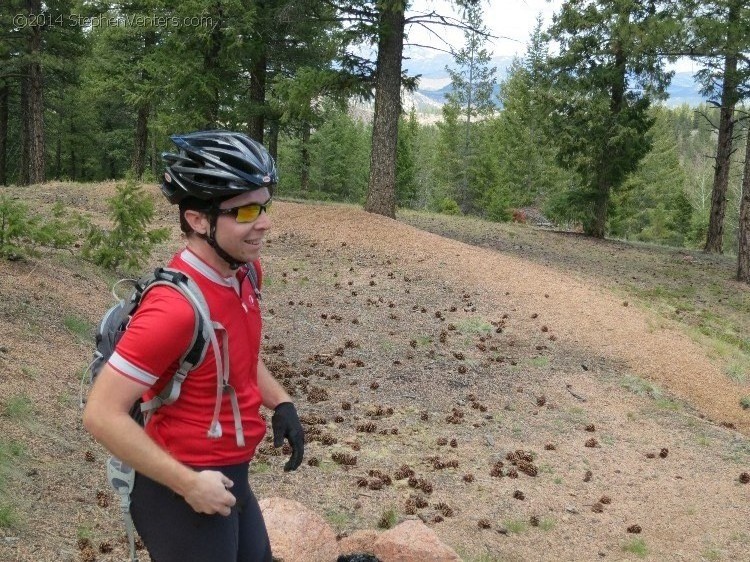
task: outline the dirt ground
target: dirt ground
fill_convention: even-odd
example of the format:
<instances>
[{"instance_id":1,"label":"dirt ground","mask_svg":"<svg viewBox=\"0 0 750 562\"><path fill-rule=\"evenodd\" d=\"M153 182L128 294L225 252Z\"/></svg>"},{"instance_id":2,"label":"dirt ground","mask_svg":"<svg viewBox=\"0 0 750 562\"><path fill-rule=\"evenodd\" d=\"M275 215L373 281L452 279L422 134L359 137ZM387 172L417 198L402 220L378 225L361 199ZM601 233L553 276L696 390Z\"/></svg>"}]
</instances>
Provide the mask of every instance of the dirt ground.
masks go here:
<instances>
[{"instance_id":1,"label":"dirt ground","mask_svg":"<svg viewBox=\"0 0 750 562\"><path fill-rule=\"evenodd\" d=\"M588 560L750 560L750 485L740 482L740 474L750 471L750 413L738 407L749 386L730 380L716 363L674 323L596 282L572 259L567 271L494 249L472 246L347 206L279 202L264 253L265 360L293 394L309 431L305 464L294 474L281 471L284 459L266 443L253 463L251 484L259 497L282 496L296 499L324 516L339 534L376 527L382 519L420 517L467 561ZM109 286L115 279L64 251L48 251L33 260L0 263L0 389L3 399L0 444L0 492L15 514L12 526L0 527L0 561L80 561L87 552L102 561L126 559L116 503L107 489L102 463L107 454L81 430L77 383L92 351L87 334L111 301ZM102 218L112 185L49 184L23 196L41 206L59 200L70 207ZM181 244L173 210L159 201L157 223L173 227L170 244L152 257L150 267L164 262ZM88 539L94 550L78 549Z\"/></svg>"}]
</instances>

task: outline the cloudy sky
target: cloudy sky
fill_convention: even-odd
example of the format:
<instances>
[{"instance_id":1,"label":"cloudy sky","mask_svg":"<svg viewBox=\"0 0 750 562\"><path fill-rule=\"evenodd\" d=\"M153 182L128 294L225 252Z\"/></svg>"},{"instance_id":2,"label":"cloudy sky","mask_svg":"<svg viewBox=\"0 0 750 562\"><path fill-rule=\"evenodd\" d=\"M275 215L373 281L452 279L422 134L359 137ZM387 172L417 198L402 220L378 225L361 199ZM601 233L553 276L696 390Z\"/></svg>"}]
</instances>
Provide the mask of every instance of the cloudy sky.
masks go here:
<instances>
[{"instance_id":1,"label":"cloudy sky","mask_svg":"<svg viewBox=\"0 0 750 562\"><path fill-rule=\"evenodd\" d=\"M551 23L552 15L562 4L562 0L482 0L485 24L492 35L496 36L487 47L496 56L504 56L523 55L530 35L533 30L538 15L542 15L545 25ZM443 26L433 26L432 33L420 25L411 25L408 30L408 43L413 43L433 46L445 50L449 50L447 43L459 49L465 41L461 30ZM448 0L413 0L408 16L434 11L442 15L459 17ZM411 47L407 55L417 58L429 58L438 52Z\"/></svg>"}]
</instances>

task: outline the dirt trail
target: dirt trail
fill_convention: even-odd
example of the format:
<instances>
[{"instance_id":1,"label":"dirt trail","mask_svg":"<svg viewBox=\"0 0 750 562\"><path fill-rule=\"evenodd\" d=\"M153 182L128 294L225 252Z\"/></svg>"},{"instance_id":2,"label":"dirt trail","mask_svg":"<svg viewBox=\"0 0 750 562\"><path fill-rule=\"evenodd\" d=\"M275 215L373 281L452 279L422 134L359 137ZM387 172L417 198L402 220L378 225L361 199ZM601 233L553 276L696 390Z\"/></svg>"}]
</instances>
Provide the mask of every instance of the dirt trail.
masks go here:
<instances>
[{"instance_id":1,"label":"dirt trail","mask_svg":"<svg viewBox=\"0 0 750 562\"><path fill-rule=\"evenodd\" d=\"M419 230L391 219L370 214L352 207L283 203L275 222L279 230L292 229L333 248L354 239L362 249L398 259L399 267L424 274L427 269L436 277L448 282L459 280L493 300L499 310L513 308L526 317L536 313L555 330L561 344L585 349L588 353L624 362L632 373L661 385L713 420L733 424L746 435L750 435L750 417L736 406L744 393L742 387L730 380L708 360L703 350L682 333L651 313L625 303L610 293L585 285L555 271L518 258L475 247Z\"/></svg>"}]
</instances>

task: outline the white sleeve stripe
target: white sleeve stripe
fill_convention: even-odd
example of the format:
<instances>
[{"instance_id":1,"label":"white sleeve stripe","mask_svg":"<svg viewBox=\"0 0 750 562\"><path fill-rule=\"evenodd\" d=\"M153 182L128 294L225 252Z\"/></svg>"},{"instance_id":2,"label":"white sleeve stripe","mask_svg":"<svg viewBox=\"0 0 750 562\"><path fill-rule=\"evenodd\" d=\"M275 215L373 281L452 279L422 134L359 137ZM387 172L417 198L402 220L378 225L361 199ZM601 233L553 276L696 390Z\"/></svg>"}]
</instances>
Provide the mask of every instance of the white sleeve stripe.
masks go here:
<instances>
[{"instance_id":1,"label":"white sleeve stripe","mask_svg":"<svg viewBox=\"0 0 750 562\"><path fill-rule=\"evenodd\" d=\"M126 376L144 384L150 387L159 379L155 376L134 365L125 359L116 351L109 359L108 363L119 372Z\"/></svg>"}]
</instances>

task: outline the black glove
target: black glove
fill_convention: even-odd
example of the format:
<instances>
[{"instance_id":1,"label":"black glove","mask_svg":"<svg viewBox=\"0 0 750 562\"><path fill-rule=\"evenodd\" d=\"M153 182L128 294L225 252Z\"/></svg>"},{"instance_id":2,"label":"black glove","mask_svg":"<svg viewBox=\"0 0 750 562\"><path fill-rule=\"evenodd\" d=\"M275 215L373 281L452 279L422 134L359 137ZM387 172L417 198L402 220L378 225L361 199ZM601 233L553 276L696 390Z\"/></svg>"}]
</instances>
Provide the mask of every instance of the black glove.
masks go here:
<instances>
[{"instance_id":1,"label":"black glove","mask_svg":"<svg viewBox=\"0 0 750 562\"><path fill-rule=\"evenodd\" d=\"M292 453L290 459L284 464L284 471L289 471L296 470L301 464L304 452L304 431L299 419L295 406L290 402L283 402L276 407L272 418L272 427L274 438L274 447L281 447L286 437L292 449Z\"/></svg>"}]
</instances>

